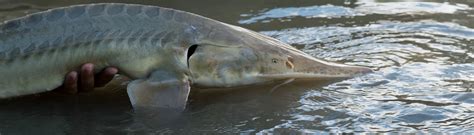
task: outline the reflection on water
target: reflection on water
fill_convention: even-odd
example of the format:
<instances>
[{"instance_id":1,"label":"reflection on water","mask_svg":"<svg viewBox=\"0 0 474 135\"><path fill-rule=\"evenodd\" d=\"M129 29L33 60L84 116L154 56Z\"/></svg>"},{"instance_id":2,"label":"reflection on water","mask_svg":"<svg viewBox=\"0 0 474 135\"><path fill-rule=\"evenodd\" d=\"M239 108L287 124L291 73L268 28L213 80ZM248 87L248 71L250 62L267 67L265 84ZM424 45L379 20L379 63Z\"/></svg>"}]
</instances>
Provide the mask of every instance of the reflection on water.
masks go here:
<instances>
[{"instance_id":1,"label":"reflection on water","mask_svg":"<svg viewBox=\"0 0 474 135\"><path fill-rule=\"evenodd\" d=\"M50 93L39 96L32 96L16 99L0 101L0 133L23 134L39 133L48 134L80 133L84 134L103 133L134 133L138 134L151 133L256 133L295 133L342 132L420 132L447 133L474 132L474 45L474 3L467 1L458 3L450 1L428 2L388 2L320 1L316 2L300 1L296 2L286 1L271 2L249 1L216 1L207 0L200 2L178 1L144 2L144 3L176 8L201 14L230 23L250 28L288 43L316 57L331 61L355 65L367 66L376 69L375 73L353 79L318 82L298 82L282 86L272 93L273 85L269 85L218 92L198 92L195 88L188 109L180 119L167 125L159 125L153 122L144 122L132 112L125 92L120 85L93 93L71 96ZM0 19L7 19L61 5L68 5L76 2L56 2L51 5L31 2L13 2L12 6L0 5Z\"/></svg>"},{"instance_id":2,"label":"reflection on water","mask_svg":"<svg viewBox=\"0 0 474 135\"><path fill-rule=\"evenodd\" d=\"M437 132L452 131L463 131L470 130L473 123L472 119L473 95L470 89L474 86L471 79L474 77L474 66L470 64L440 65L414 62L400 67L385 68L376 73L366 76L343 81L332 84L321 89L321 91L308 91L303 98L299 101L302 105L296 109L296 113L292 114L295 119L285 123L283 127L299 127L299 125L311 125L314 127L328 127L333 130L364 131L390 131L397 130L408 131L421 130ZM329 119L323 115L315 115L315 112L324 110L343 113L347 116L341 118L337 117ZM320 97L330 97L334 100L321 101Z\"/></svg>"},{"instance_id":3,"label":"reflection on water","mask_svg":"<svg viewBox=\"0 0 474 135\"><path fill-rule=\"evenodd\" d=\"M268 22L272 21L268 19L280 19L280 21L284 21L285 18L294 17L299 16L309 18L320 18L335 17L350 16L361 15L363 14L358 14L350 8L339 6L328 5L324 5L322 6L299 7L297 8L293 7L283 8L277 8L266 11L262 13L259 13L253 17L249 18L251 19L243 20L239 21L239 23L244 24L256 23L257 21L261 20L262 23ZM243 14L242 17L252 16L252 14ZM291 20L286 20L286 21L290 21Z\"/></svg>"},{"instance_id":4,"label":"reflection on water","mask_svg":"<svg viewBox=\"0 0 474 135\"><path fill-rule=\"evenodd\" d=\"M440 13L451 14L461 10L467 10L471 8L466 5L462 4L453 5L446 3L418 2L399 2L395 4L391 3L363 3L355 8L351 8L342 6L336 6L329 4L320 6L320 5L305 7L294 7L276 8L268 10L259 11L259 13L251 14L242 14L243 17L251 16L251 18L239 21L239 23L246 24L255 23L259 21L262 23L270 22L273 19L277 19L280 21L291 21L286 18L296 17L315 18L335 18L346 17L363 16L371 14L426 14Z\"/></svg>"}]
</instances>

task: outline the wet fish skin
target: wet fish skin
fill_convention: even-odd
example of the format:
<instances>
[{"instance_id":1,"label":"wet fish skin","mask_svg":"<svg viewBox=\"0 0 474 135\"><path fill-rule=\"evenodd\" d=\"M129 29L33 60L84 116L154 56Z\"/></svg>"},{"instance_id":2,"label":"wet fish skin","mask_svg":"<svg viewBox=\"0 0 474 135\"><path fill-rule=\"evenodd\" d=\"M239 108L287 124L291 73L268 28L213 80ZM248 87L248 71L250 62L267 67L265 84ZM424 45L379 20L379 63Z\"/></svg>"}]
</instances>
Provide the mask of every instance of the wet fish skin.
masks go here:
<instances>
[{"instance_id":1,"label":"wet fish skin","mask_svg":"<svg viewBox=\"0 0 474 135\"><path fill-rule=\"evenodd\" d=\"M211 21L205 18L199 18L192 14L166 8L132 4L106 3L100 4L77 5L69 7L59 8L37 13L16 19L7 21L0 25L0 82L0 98L5 98L49 91L61 85L66 73L78 69L79 65L88 62L95 64L98 71L108 66L115 66L121 69L121 73L133 78L142 78L159 65L169 65L162 68L173 68L186 66L174 61L178 57L164 57L176 55L174 53L183 53L187 46L172 46L178 41L177 36L181 36L189 25L181 22L186 18L196 18L200 21ZM186 23L192 23L192 19ZM178 39L185 42L185 39Z\"/></svg>"},{"instance_id":2,"label":"wet fish skin","mask_svg":"<svg viewBox=\"0 0 474 135\"><path fill-rule=\"evenodd\" d=\"M345 65L327 62L317 59L285 43L253 31L214 20L187 12L154 6L113 3L79 5L53 9L13 20L8 21L0 25L0 88L0 98L5 98L49 91L61 85L66 73L77 69L84 63L92 63L96 65L97 72L108 66L113 66L120 69L120 73L129 77L133 80L127 85L127 90L132 106L145 109L154 108L166 108L175 112L184 110L191 85L210 87L231 87L264 83L279 80L284 80L288 83L296 79L345 78L372 72L369 68Z\"/></svg>"}]
</instances>

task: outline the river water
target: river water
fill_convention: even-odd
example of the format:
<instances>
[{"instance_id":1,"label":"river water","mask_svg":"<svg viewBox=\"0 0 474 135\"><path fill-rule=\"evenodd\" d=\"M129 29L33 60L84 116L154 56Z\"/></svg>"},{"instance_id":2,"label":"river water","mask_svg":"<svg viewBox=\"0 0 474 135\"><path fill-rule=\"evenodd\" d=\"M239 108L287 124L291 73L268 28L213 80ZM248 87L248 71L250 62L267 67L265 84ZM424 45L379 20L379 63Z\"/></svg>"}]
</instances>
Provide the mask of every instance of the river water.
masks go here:
<instances>
[{"instance_id":1,"label":"river water","mask_svg":"<svg viewBox=\"0 0 474 135\"><path fill-rule=\"evenodd\" d=\"M349 0L343 1L321 0L316 1L296 0L281 0L277 1L263 0L208 0L196 1L174 0L152 1L130 1L123 0L114 2L136 3L163 6L187 11L203 15L217 20L251 29L281 40L320 59L353 65L366 66L374 69L375 73L351 79L341 80L297 82L283 86L272 92L271 85L217 92L200 92L194 89L187 109L179 120L171 123L161 124L134 116L129 103L123 84L116 84L94 92L76 95L66 95L50 93L0 101L0 134L101 134L123 133L146 134L163 133L184 134L217 133L320 133L329 132L344 133L375 132L422 133L474 133L474 1L466 0L451 1L447 0L382 0ZM34 0L6 0L0 2L0 20L6 20L55 7L91 2L85 0L66 1L52 0L39 2ZM97 2L113 2L111 1L93 1Z\"/></svg>"}]
</instances>

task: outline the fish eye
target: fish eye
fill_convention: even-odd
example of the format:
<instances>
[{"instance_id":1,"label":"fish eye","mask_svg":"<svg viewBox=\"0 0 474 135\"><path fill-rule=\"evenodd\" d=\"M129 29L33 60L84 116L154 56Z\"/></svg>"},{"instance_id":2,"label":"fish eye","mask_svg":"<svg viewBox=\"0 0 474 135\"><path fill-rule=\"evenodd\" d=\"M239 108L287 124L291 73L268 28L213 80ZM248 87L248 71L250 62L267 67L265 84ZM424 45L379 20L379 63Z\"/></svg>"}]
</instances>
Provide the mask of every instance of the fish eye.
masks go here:
<instances>
[{"instance_id":1,"label":"fish eye","mask_svg":"<svg viewBox=\"0 0 474 135\"><path fill-rule=\"evenodd\" d=\"M274 63L278 63L277 59L273 58L272 61Z\"/></svg>"}]
</instances>

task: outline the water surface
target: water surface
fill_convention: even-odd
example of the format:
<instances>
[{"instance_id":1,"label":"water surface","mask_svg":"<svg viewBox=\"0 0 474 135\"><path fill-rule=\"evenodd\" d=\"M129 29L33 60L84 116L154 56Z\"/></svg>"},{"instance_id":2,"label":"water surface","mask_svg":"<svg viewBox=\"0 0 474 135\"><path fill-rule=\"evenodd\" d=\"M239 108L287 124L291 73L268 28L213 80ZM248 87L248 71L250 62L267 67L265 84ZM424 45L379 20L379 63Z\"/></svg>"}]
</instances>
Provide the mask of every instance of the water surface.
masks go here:
<instances>
[{"instance_id":1,"label":"water surface","mask_svg":"<svg viewBox=\"0 0 474 135\"><path fill-rule=\"evenodd\" d=\"M236 0L222 1L206 0L195 2L180 0L140 1L139 3L175 8L200 14L228 23L248 28L279 39L318 58L330 61L373 68L376 72L368 75L351 79L314 82L299 82L286 85L271 93L272 85L263 86L220 92L194 92L187 110L179 120L169 124L161 125L152 120L143 120L132 112L123 85L117 84L102 90L91 93L76 95L64 95L52 93L0 101L0 134L56 134L79 133L87 134L100 133L174 133L178 134L201 133L302 133L337 132L355 132L474 133L474 127L474 3L470 1L382 1L320 1L286 0L282 1L250 0ZM46 2L32 1L0 1L0 19L5 20L55 7L91 2L86 0L70 1L51 0ZM114 2L138 3L123 0Z\"/></svg>"}]
</instances>

